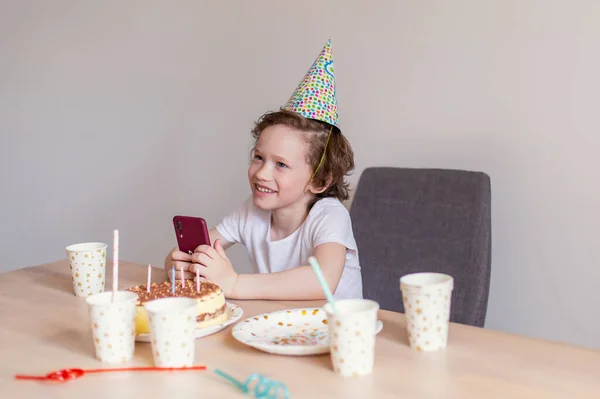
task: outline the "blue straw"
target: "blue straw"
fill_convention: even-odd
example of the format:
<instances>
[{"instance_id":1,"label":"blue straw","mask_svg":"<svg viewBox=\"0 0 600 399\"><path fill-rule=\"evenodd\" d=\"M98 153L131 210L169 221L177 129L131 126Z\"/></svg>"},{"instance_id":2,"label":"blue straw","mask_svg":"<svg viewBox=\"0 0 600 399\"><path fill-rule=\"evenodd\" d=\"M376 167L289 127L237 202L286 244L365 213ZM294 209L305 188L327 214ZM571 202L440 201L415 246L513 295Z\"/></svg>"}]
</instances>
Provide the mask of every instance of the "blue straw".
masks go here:
<instances>
[{"instance_id":1,"label":"blue straw","mask_svg":"<svg viewBox=\"0 0 600 399\"><path fill-rule=\"evenodd\" d=\"M225 373L218 369L213 370L216 374L221 376L227 380L234 385L244 393L248 393L248 387L243 383L237 380L231 376Z\"/></svg>"},{"instance_id":2,"label":"blue straw","mask_svg":"<svg viewBox=\"0 0 600 399\"><path fill-rule=\"evenodd\" d=\"M324 292L332 308L334 313L338 313L335 305L335 301L327 283L326 282L318 262L315 257L311 256L308 260L311 265Z\"/></svg>"},{"instance_id":3,"label":"blue straw","mask_svg":"<svg viewBox=\"0 0 600 399\"><path fill-rule=\"evenodd\" d=\"M289 391L286 385L280 382L272 380L258 373L254 373L249 376L244 383L235 379L235 378L218 369L213 370L218 375L224 378L246 394L251 394L258 399L276 399L283 395L283 399L289 399L290 397ZM253 389L250 385L254 385Z\"/></svg>"},{"instance_id":4,"label":"blue straw","mask_svg":"<svg viewBox=\"0 0 600 399\"><path fill-rule=\"evenodd\" d=\"M172 292L173 296L175 293L175 268L173 264L171 274Z\"/></svg>"}]
</instances>

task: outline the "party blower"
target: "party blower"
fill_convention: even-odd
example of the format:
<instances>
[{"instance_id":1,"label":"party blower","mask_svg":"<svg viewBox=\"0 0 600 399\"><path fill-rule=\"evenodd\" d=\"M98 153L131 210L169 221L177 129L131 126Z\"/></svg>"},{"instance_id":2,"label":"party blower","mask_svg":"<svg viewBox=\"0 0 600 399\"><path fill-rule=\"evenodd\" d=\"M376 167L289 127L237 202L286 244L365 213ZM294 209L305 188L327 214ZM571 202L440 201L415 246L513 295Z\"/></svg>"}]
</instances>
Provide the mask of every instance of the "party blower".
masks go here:
<instances>
[{"instance_id":1,"label":"party blower","mask_svg":"<svg viewBox=\"0 0 600 399\"><path fill-rule=\"evenodd\" d=\"M16 375L14 379L21 380L32 380L62 383L81 378L85 375L112 372L132 372L155 371L164 372L187 371L202 371L207 370L207 366L192 366L188 367L167 368L157 367L141 367L119 368L91 369L85 370L78 368L69 368L51 372L45 375L40 376L24 375ZM290 399L289 391L286 385L278 381L272 380L258 373L253 373L243 382L239 381L232 376L218 369L213 369L214 373L225 379L242 392L258 399Z\"/></svg>"}]
</instances>

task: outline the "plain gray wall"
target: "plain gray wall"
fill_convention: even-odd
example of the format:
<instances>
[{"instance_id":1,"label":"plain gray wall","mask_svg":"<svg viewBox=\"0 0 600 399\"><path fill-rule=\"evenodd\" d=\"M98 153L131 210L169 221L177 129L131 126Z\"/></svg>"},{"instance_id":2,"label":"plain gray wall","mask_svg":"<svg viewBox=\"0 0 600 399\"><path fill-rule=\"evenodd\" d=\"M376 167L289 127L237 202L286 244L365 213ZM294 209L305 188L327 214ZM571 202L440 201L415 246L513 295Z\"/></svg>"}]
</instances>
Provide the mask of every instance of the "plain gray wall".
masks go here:
<instances>
[{"instance_id":1,"label":"plain gray wall","mask_svg":"<svg viewBox=\"0 0 600 399\"><path fill-rule=\"evenodd\" d=\"M597 234L600 218L600 112L600 1L514 0L277 2L121 1L98 2L5 0L0 3L0 115L2 182L0 237L2 272L65 258L64 246L81 241L111 241L113 228L120 229L122 259L159 265L174 242L171 219L174 214L200 215L213 225L249 195L246 174L252 122L264 112L283 105L329 37L333 42L342 129L355 148L357 169L351 180L354 185L363 169L374 165L457 168L484 171L491 175L493 191L493 275L487 327L600 348L600 320L595 293L600 276ZM232 257L243 271L247 267L245 250L238 248Z\"/></svg>"}]
</instances>

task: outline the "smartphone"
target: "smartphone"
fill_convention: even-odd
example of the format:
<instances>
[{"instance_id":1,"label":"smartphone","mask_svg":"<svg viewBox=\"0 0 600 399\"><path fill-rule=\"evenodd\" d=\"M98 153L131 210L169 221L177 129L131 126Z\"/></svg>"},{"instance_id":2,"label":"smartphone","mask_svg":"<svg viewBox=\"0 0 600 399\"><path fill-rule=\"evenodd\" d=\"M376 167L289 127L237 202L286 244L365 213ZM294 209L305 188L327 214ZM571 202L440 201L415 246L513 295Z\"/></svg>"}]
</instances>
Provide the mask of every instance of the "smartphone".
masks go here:
<instances>
[{"instance_id":1,"label":"smartphone","mask_svg":"<svg viewBox=\"0 0 600 399\"><path fill-rule=\"evenodd\" d=\"M178 246L180 251L187 253L191 255L198 246L203 245L211 245L209 233L206 222L203 218L177 215L173 217L173 223L176 235Z\"/></svg>"}]
</instances>

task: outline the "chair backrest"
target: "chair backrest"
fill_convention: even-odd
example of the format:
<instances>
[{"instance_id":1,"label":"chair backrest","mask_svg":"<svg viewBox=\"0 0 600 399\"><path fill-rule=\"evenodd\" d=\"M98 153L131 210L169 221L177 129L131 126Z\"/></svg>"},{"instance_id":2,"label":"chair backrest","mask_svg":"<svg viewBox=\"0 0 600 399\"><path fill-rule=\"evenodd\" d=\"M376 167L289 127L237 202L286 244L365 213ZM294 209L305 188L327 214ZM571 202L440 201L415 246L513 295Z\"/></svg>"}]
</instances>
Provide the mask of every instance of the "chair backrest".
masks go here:
<instances>
[{"instance_id":1,"label":"chair backrest","mask_svg":"<svg viewBox=\"0 0 600 399\"><path fill-rule=\"evenodd\" d=\"M359 180L350 211L362 272L364 297L378 301L382 309L404 312L398 278L408 273L429 271L446 273L453 276L454 282L450 320L459 323L483 327L486 315L491 271L491 195L490 178L486 173L456 170L377 167L364 170Z\"/></svg>"}]
</instances>

